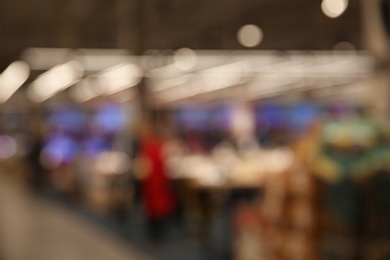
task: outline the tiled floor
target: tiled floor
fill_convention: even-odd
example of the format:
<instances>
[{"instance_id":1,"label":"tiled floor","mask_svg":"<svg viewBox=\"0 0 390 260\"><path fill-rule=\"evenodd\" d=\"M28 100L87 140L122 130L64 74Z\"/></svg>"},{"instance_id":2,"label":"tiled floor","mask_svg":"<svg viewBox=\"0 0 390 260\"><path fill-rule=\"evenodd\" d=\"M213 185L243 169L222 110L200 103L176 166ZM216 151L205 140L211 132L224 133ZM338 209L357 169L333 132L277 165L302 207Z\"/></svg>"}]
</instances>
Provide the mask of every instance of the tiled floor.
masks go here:
<instances>
[{"instance_id":1,"label":"tiled floor","mask_svg":"<svg viewBox=\"0 0 390 260\"><path fill-rule=\"evenodd\" d=\"M152 259L151 256L121 239L114 233L79 216L52 203L33 197L18 185L0 173L0 260L85 260L89 259L98 260L133 260Z\"/></svg>"}]
</instances>

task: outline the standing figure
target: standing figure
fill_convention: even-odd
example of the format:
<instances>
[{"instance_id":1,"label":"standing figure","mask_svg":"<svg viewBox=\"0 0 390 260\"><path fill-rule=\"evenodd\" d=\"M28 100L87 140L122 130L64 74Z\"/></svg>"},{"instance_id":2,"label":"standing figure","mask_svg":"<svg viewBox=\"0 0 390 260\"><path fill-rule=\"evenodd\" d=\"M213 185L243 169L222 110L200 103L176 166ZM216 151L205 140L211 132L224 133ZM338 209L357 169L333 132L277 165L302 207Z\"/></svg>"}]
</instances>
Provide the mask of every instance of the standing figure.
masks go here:
<instances>
[{"instance_id":1,"label":"standing figure","mask_svg":"<svg viewBox=\"0 0 390 260\"><path fill-rule=\"evenodd\" d=\"M145 205L146 213L148 220L149 228L152 238L157 239L161 237L164 226L168 218L175 213L176 205L176 201L171 181L167 176L166 163L164 156L164 140L157 133L157 128L152 128L150 124L145 124L142 128L140 135L140 157L144 174L141 183L141 192Z\"/></svg>"}]
</instances>

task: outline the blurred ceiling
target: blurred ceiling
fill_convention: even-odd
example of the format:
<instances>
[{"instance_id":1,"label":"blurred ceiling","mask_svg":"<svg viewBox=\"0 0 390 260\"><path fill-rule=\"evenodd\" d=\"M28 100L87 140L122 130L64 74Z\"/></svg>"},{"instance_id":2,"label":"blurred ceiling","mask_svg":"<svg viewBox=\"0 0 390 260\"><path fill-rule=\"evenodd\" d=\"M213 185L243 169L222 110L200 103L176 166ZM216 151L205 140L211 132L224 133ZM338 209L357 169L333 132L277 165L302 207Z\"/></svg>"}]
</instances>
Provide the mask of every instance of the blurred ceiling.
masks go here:
<instances>
[{"instance_id":1,"label":"blurred ceiling","mask_svg":"<svg viewBox=\"0 0 390 260\"><path fill-rule=\"evenodd\" d=\"M341 41L351 42L357 49L362 49L361 30L360 5L358 0L350 0L349 7L343 15L335 19L326 17L321 10L321 0L215 0L211 1L201 0L0 0L0 72L13 61L19 58L21 51L28 47L102 48L126 48L139 55L149 49L175 49L186 47L197 49L245 49L237 41L236 36L238 29L244 24L255 24L261 27L264 33L264 41L254 49L292 50L328 50Z\"/></svg>"}]
</instances>

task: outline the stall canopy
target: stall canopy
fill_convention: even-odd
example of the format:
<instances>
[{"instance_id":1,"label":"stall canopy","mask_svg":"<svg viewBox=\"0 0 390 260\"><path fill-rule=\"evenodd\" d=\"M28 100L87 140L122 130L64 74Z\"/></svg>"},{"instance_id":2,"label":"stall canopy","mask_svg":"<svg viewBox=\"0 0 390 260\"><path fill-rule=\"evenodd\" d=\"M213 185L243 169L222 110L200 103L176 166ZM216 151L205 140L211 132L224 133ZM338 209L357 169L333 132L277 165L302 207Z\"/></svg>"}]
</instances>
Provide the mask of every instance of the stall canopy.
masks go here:
<instances>
[{"instance_id":1,"label":"stall canopy","mask_svg":"<svg viewBox=\"0 0 390 260\"><path fill-rule=\"evenodd\" d=\"M225 97L238 96L247 100L264 98L288 92L310 89L318 89L320 94L324 96L329 95L363 96L369 89L368 81L372 79L375 68L375 61L369 53L356 51L226 51L181 49L176 51L150 51L141 56L136 56L127 50L113 49L61 49L32 48L24 50L20 59L27 64L31 71L30 77L23 86L31 100L35 102L42 102L69 88L70 97L79 102L83 102L104 95L108 95L130 89L134 89L143 81L151 96L157 103L170 103L190 98L211 99L218 97ZM338 86L345 86L335 91L328 90Z\"/></svg>"}]
</instances>

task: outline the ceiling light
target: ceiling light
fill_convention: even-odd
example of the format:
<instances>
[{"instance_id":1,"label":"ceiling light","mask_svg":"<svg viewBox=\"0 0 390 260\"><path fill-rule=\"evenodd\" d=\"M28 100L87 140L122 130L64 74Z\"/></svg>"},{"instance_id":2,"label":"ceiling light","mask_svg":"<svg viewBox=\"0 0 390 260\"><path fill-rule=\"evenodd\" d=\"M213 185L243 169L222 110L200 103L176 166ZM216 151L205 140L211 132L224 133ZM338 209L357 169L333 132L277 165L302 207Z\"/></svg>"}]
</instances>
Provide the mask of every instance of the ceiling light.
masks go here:
<instances>
[{"instance_id":1,"label":"ceiling light","mask_svg":"<svg viewBox=\"0 0 390 260\"><path fill-rule=\"evenodd\" d=\"M348 0L323 0L321 6L323 13L327 16L331 18L335 18L338 17L344 13L348 6Z\"/></svg>"},{"instance_id":2,"label":"ceiling light","mask_svg":"<svg viewBox=\"0 0 390 260\"><path fill-rule=\"evenodd\" d=\"M79 64L75 61L71 61L64 64L57 66L50 70L44 73L35 80L31 85L28 90L28 96L32 101L37 103L42 102L58 93L59 92L69 87L81 79L83 73Z\"/></svg>"},{"instance_id":3,"label":"ceiling light","mask_svg":"<svg viewBox=\"0 0 390 260\"><path fill-rule=\"evenodd\" d=\"M255 47L259 45L263 39L263 32L258 26L251 24L243 26L239 30L237 36L239 42L242 46L250 48L251 47Z\"/></svg>"},{"instance_id":4,"label":"ceiling light","mask_svg":"<svg viewBox=\"0 0 390 260\"><path fill-rule=\"evenodd\" d=\"M0 76L0 85L1 89L0 94L0 104L8 100L25 82L28 78L30 73L30 69L27 63L20 61L14 61Z\"/></svg>"}]
</instances>

